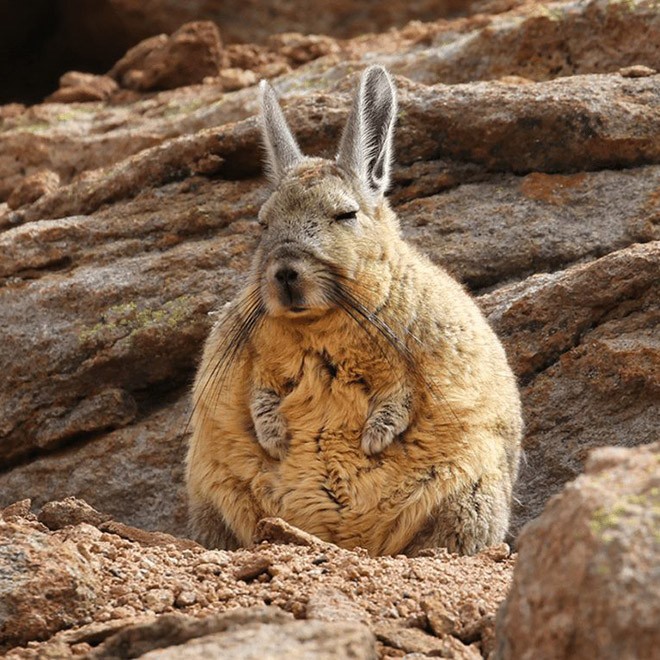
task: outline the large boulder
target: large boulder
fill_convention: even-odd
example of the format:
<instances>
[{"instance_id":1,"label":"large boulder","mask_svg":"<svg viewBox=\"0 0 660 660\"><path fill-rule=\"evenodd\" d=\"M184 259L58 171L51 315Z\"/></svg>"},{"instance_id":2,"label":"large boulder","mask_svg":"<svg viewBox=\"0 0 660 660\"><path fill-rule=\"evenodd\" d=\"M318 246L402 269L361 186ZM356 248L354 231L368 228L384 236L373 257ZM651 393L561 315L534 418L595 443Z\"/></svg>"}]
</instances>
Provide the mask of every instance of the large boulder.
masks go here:
<instances>
[{"instance_id":1,"label":"large boulder","mask_svg":"<svg viewBox=\"0 0 660 660\"><path fill-rule=\"evenodd\" d=\"M608 448L594 451L588 460L586 472L552 499L541 516L526 526L519 539L519 554L511 590L498 615L498 659L532 660L537 658L582 660L592 659L650 658L656 655L659 642L660 596L660 443L634 449Z\"/></svg>"}]
</instances>

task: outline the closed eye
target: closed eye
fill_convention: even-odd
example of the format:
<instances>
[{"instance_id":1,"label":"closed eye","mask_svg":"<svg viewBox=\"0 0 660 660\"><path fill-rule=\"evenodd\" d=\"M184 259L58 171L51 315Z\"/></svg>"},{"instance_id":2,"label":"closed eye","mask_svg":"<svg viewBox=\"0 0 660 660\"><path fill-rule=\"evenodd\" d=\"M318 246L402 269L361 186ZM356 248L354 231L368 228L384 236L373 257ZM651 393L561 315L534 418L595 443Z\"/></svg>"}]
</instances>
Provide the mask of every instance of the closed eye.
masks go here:
<instances>
[{"instance_id":1,"label":"closed eye","mask_svg":"<svg viewBox=\"0 0 660 660\"><path fill-rule=\"evenodd\" d=\"M339 222L352 220L356 218L357 214L357 210L353 210L339 214L334 216L334 220Z\"/></svg>"}]
</instances>

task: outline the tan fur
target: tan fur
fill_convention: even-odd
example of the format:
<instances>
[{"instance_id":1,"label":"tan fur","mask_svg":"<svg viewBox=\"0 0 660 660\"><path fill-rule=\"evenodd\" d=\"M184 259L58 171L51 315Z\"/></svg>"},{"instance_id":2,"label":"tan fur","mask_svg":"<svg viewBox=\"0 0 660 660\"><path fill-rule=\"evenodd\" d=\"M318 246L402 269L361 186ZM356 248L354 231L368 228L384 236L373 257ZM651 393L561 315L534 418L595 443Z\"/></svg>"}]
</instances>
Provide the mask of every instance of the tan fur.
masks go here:
<instances>
[{"instance_id":1,"label":"tan fur","mask_svg":"<svg viewBox=\"0 0 660 660\"><path fill-rule=\"evenodd\" d=\"M187 462L187 480L193 533L209 546L226 547L251 543L259 519L275 515L321 538L347 548L362 546L372 554L416 553L425 547L444 546L456 552L473 553L488 545L502 541L507 530L512 487L516 477L522 424L518 390L501 345L472 299L456 281L401 239L397 219L384 199L371 200L349 174L330 161L305 159L290 167L261 212L269 227L258 250L248 284L210 333L194 389L193 432ZM272 307L272 281L264 275L281 245L304 245L341 270L353 295L390 327L408 351L408 359L394 348L368 323L359 324L342 309L321 303L298 315ZM271 392L263 407L279 402L273 411L287 435L272 445L257 440L251 402L262 391ZM362 446L366 428L387 402L405 429L370 453ZM246 315L251 300L261 300L267 310L226 370L228 337ZM327 221L349 199L361 207L353 227ZM316 301L314 259L299 267L310 299Z\"/></svg>"}]
</instances>

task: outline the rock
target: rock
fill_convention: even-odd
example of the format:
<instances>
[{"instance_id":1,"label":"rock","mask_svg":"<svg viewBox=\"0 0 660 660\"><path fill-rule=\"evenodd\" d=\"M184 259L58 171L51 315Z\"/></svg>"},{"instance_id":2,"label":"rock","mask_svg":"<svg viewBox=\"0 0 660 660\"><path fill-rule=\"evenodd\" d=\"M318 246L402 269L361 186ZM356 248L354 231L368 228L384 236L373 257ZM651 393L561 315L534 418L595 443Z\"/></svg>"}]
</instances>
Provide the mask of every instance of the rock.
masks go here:
<instances>
[{"instance_id":1,"label":"rock","mask_svg":"<svg viewBox=\"0 0 660 660\"><path fill-rule=\"evenodd\" d=\"M31 505L31 499L24 499L9 505L0 510L0 519L10 522L17 518L25 518L30 515Z\"/></svg>"},{"instance_id":2,"label":"rock","mask_svg":"<svg viewBox=\"0 0 660 660\"><path fill-rule=\"evenodd\" d=\"M178 650L180 646L192 639L203 638L214 633L229 631L247 626L284 624L291 622L291 616L275 608L261 608L237 610L223 614L216 614L200 619L178 614L168 614L154 620L125 627L110 637L93 653L91 657L106 660L125 657L137 657L154 650L172 646Z\"/></svg>"},{"instance_id":3,"label":"rock","mask_svg":"<svg viewBox=\"0 0 660 660\"><path fill-rule=\"evenodd\" d=\"M0 520L0 651L33 640L44 640L63 628L70 626L91 615L96 608L100 581L97 563L82 554L73 542L54 537L20 523Z\"/></svg>"},{"instance_id":4,"label":"rock","mask_svg":"<svg viewBox=\"0 0 660 660\"><path fill-rule=\"evenodd\" d=\"M282 543L298 545L314 548L321 549L328 544L317 537L302 530L294 526L279 518L264 518L258 522L254 542L259 543L266 541L276 543Z\"/></svg>"},{"instance_id":5,"label":"rock","mask_svg":"<svg viewBox=\"0 0 660 660\"><path fill-rule=\"evenodd\" d=\"M595 261L552 274L532 277L520 284L502 288L479 299L509 351L515 371L524 385L522 391L527 427L523 444L525 455L516 492L512 528L514 535L523 524L540 513L548 498L581 472L589 448L611 444L631 445L652 442L657 436L658 355L657 326L660 319L658 272L660 261L660 242L655 241L620 250Z\"/></svg>"},{"instance_id":6,"label":"rock","mask_svg":"<svg viewBox=\"0 0 660 660\"><path fill-rule=\"evenodd\" d=\"M365 609L357 605L342 592L333 588L320 587L312 593L309 597L306 608L306 618L331 622L349 621L365 623L369 621L369 617Z\"/></svg>"},{"instance_id":7,"label":"rock","mask_svg":"<svg viewBox=\"0 0 660 660\"><path fill-rule=\"evenodd\" d=\"M35 506L42 506L52 499L66 497L73 493L114 518L148 530L161 530L185 536L187 528L187 511L183 489L184 432L188 417L187 401L184 396L179 402L149 415L142 421L127 428L103 435L93 442L71 447L20 466L0 476L0 499L4 505L15 498L14 493L32 493Z\"/></svg>"},{"instance_id":8,"label":"rock","mask_svg":"<svg viewBox=\"0 0 660 660\"><path fill-rule=\"evenodd\" d=\"M256 74L252 71L239 68L224 68L218 75L217 80L222 89L226 91L233 91L254 85L258 80Z\"/></svg>"},{"instance_id":9,"label":"rock","mask_svg":"<svg viewBox=\"0 0 660 660\"><path fill-rule=\"evenodd\" d=\"M180 550L200 549L202 546L191 540L183 538L179 538L163 532L150 532L114 521L110 520L104 520L98 526L100 530L106 532L114 534L128 540L140 543L143 547L164 546L175 547Z\"/></svg>"},{"instance_id":10,"label":"rock","mask_svg":"<svg viewBox=\"0 0 660 660\"><path fill-rule=\"evenodd\" d=\"M74 71L70 71L61 76L59 89L45 99L45 102L62 103L69 103L102 101L108 99L119 89L117 83L110 76L102 76Z\"/></svg>"},{"instance_id":11,"label":"rock","mask_svg":"<svg viewBox=\"0 0 660 660\"><path fill-rule=\"evenodd\" d=\"M633 65L628 67L623 67L619 70L619 74L623 77L627 77L631 78L651 76L656 74L658 72L656 70L646 66L642 65Z\"/></svg>"},{"instance_id":12,"label":"rock","mask_svg":"<svg viewBox=\"0 0 660 660\"><path fill-rule=\"evenodd\" d=\"M398 208L406 238L431 255L433 260L446 266L473 289L489 287L532 274L562 270L571 264L609 253L636 242L643 243L660 238L660 232L655 217L660 210L660 202L655 191L660 183L660 166L651 166L622 171L581 172L576 174L550 174L535 172L522 177L510 175L490 176L487 181L467 182L436 194L433 181L426 190L418 179L412 192L421 198L403 202ZM517 361L524 347L512 346L511 357ZM533 350L538 351L546 338L538 334L539 340Z\"/></svg>"},{"instance_id":13,"label":"rock","mask_svg":"<svg viewBox=\"0 0 660 660\"><path fill-rule=\"evenodd\" d=\"M660 80L656 77L630 79L614 74L607 76L576 76L522 88L489 82L460 85L419 85L400 78L400 123L397 134L398 164L399 168L440 157L493 170L526 173L537 170L550 173L641 165L660 161L660 149L653 138L660 124L653 101L660 93ZM7 192L20 181L24 168L51 168L66 182L76 172L102 166L108 168L102 175L97 171L9 218L0 218L0 225L94 212L101 204L133 196L147 185L152 186L171 180L174 172L189 173L195 162L211 154L223 158L222 175L233 178L259 174L262 165L254 156L260 142L257 125L252 117L234 127L231 123L257 112L257 89L241 90L234 98L218 102L219 90L204 85L200 93L183 92L179 102L173 102L171 91L154 100L137 100L132 114L124 107L102 107L101 126L90 124L90 113L75 114L65 123L52 104L28 112L26 117L14 119L0 135L0 169ZM303 146L314 153L332 154L352 98L345 79L346 90L328 89L334 77L342 78L346 71L338 65L328 75L321 93L318 82L301 92L298 72L279 82L286 98L292 101L289 119ZM63 129L77 134L62 152L52 152L48 147L60 141ZM111 165L141 150L140 154L119 168ZM319 106L323 107L324 131L319 133ZM649 100L630 107L629 97ZM81 156L81 144L98 146L97 151L87 147ZM199 132L188 136L192 125ZM429 124L437 128L430 134ZM357 80L350 79L351 89ZM37 131L36 140L30 129Z\"/></svg>"},{"instance_id":14,"label":"rock","mask_svg":"<svg viewBox=\"0 0 660 660\"><path fill-rule=\"evenodd\" d=\"M452 635L458 632L459 626L456 618L448 612L440 597L432 598L422 601L421 606L427 617L428 623L431 629L436 636Z\"/></svg>"},{"instance_id":15,"label":"rock","mask_svg":"<svg viewBox=\"0 0 660 660\"><path fill-rule=\"evenodd\" d=\"M277 625L273 624L248 625L221 633L209 635L191 640L181 645L147 653L142 656L145 660L155 660L202 659L212 657L221 657L230 660L239 660L248 657L261 657L265 649L269 649L267 657L273 660L304 660L308 658L323 660L350 660L354 658L369 660L376 660L377 656L374 636L365 625L354 623L331 623L316 621L295 621Z\"/></svg>"},{"instance_id":16,"label":"rock","mask_svg":"<svg viewBox=\"0 0 660 660\"><path fill-rule=\"evenodd\" d=\"M279 33L269 36L266 43L273 50L279 52L293 64L302 64L326 55L333 54L340 52L340 48L336 41L326 36L312 35L306 35L293 32L289 33Z\"/></svg>"},{"instance_id":17,"label":"rock","mask_svg":"<svg viewBox=\"0 0 660 660\"><path fill-rule=\"evenodd\" d=\"M170 36L160 35L149 38L130 49L123 58L118 61L110 71L108 75L117 81L121 87L142 91L158 89L171 89L202 82L206 76L216 76L222 63L222 46L218 29L215 24L207 21L198 21L184 24Z\"/></svg>"},{"instance_id":18,"label":"rock","mask_svg":"<svg viewBox=\"0 0 660 660\"><path fill-rule=\"evenodd\" d=\"M168 589L151 589L144 595L143 602L146 608L156 613L160 613L172 609L175 599L174 593Z\"/></svg>"},{"instance_id":19,"label":"rock","mask_svg":"<svg viewBox=\"0 0 660 660\"><path fill-rule=\"evenodd\" d=\"M257 556L239 567L234 574L235 579L247 582L251 581L262 575L267 574L272 562L266 557Z\"/></svg>"},{"instance_id":20,"label":"rock","mask_svg":"<svg viewBox=\"0 0 660 660\"><path fill-rule=\"evenodd\" d=\"M97 511L83 500L75 497L69 497L61 501L51 501L46 503L42 508L38 515L38 520L51 530L58 530L70 525L76 525L82 523L86 523L90 525L97 526L111 518L108 514L104 514Z\"/></svg>"},{"instance_id":21,"label":"rock","mask_svg":"<svg viewBox=\"0 0 660 660\"><path fill-rule=\"evenodd\" d=\"M560 77L601 72L614 72L620 67L642 65L659 69L660 55L654 46L660 38L660 18L653 5L643 0L632 0L627 6L602 0L588 0L579 4L559 2L551 5L535 2L525 3L509 12L472 21L456 31L445 25L443 33L432 35L422 33L416 56L396 51L387 62L393 70L407 77L424 82L441 80L452 84L478 80L492 80L510 76L537 81L548 80ZM643 33L646 39L638 39Z\"/></svg>"},{"instance_id":22,"label":"rock","mask_svg":"<svg viewBox=\"0 0 660 660\"><path fill-rule=\"evenodd\" d=\"M57 173L49 170L41 170L24 178L18 186L12 191L7 200L7 204L10 209L15 209L32 203L44 195L55 191L58 187L60 183L60 178Z\"/></svg>"},{"instance_id":23,"label":"rock","mask_svg":"<svg viewBox=\"0 0 660 660\"><path fill-rule=\"evenodd\" d=\"M419 653L429 656L452 658L460 658L466 660L479 660L483 655L473 646L468 646L450 635L439 639L416 628L409 628L397 623L387 622L377 626L375 630L377 639L387 646L407 653Z\"/></svg>"},{"instance_id":24,"label":"rock","mask_svg":"<svg viewBox=\"0 0 660 660\"><path fill-rule=\"evenodd\" d=\"M660 444L633 449L609 448L594 451L587 463L586 472L550 501L543 514L524 529L519 540L519 555L511 591L498 615L498 658L604 658L648 658L655 654L658 643L657 623L660 616L660 580L657 531L660 527Z\"/></svg>"}]
</instances>

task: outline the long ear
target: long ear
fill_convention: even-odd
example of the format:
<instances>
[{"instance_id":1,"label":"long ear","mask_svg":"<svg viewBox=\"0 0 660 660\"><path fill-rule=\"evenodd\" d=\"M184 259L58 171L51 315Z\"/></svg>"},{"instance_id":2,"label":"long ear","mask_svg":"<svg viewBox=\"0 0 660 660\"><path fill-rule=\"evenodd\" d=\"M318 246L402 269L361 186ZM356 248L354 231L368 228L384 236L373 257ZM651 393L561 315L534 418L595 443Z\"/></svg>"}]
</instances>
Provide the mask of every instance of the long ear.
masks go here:
<instances>
[{"instance_id":1,"label":"long ear","mask_svg":"<svg viewBox=\"0 0 660 660\"><path fill-rule=\"evenodd\" d=\"M337 163L346 170L358 177L368 191L379 197L385 193L390 183L390 166L392 154L392 139L397 110L396 91L388 72L382 66L371 66L365 70L361 77L360 83L349 118L343 133L337 157Z\"/></svg>"},{"instance_id":2,"label":"long ear","mask_svg":"<svg viewBox=\"0 0 660 660\"><path fill-rule=\"evenodd\" d=\"M266 168L268 177L275 185L279 182L286 171L304 158L287 124L281 109L274 89L267 81L262 80L260 85L261 97L261 119L262 133L267 152Z\"/></svg>"}]
</instances>

